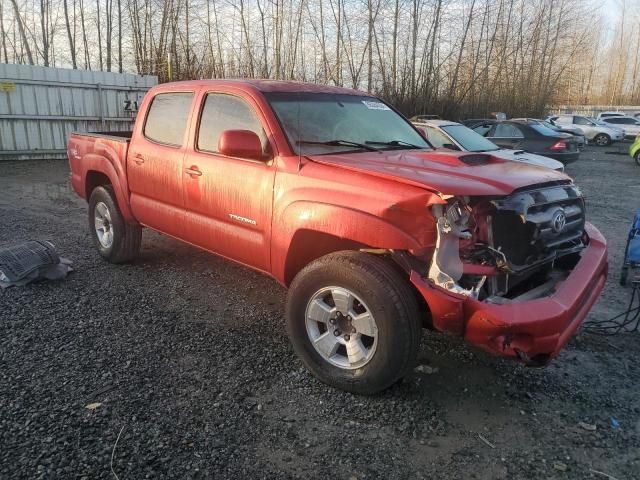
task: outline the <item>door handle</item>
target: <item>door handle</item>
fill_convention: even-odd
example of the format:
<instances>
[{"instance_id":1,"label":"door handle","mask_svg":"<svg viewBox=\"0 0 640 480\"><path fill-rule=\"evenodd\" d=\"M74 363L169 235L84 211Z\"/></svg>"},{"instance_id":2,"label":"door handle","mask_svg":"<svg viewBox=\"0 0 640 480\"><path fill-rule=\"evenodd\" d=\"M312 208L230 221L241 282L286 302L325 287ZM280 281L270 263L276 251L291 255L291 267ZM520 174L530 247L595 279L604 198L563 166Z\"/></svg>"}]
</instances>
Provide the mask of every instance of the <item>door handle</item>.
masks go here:
<instances>
[{"instance_id":1,"label":"door handle","mask_svg":"<svg viewBox=\"0 0 640 480\"><path fill-rule=\"evenodd\" d=\"M184 170L189 175L193 177L196 176L201 176L202 174L202 172L196 167L198 166L193 166Z\"/></svg>"},{"instance_id":2,"label":"door handle","mask_svg":"<svg viewBox=\"0 0 640 480\"><path fill-rule=\"evenodd\" d=\"M140 154L136 154L134 157L134 161L139 165L142 165L145 161L144 157Z\"/></svg>"}]
</instances>

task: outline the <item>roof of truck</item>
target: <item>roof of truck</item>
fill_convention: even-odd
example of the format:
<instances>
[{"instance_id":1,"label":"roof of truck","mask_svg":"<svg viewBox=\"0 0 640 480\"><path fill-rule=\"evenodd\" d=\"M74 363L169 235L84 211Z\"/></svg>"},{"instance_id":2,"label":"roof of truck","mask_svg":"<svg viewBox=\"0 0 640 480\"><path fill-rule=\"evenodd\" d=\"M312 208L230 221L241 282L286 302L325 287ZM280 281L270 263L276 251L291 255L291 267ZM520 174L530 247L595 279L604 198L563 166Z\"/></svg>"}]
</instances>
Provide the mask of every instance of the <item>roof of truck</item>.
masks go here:
<instances>
[{"instance_id":1,"label":"roof of truck","mask_svg":"<svg viewBox=\"0 0 640 480\"><path fill-rule=\"evenodd\" d=\"M298 92L321 93L333 93L357 95L372 95L366 92L343 87L317 84L309 82L270 80L265 79L213 79L209 80L197 80L173 82L158 85L153 89L186 88L224 86L246 86L261 92Z\"/></svg>"}]
</instances>

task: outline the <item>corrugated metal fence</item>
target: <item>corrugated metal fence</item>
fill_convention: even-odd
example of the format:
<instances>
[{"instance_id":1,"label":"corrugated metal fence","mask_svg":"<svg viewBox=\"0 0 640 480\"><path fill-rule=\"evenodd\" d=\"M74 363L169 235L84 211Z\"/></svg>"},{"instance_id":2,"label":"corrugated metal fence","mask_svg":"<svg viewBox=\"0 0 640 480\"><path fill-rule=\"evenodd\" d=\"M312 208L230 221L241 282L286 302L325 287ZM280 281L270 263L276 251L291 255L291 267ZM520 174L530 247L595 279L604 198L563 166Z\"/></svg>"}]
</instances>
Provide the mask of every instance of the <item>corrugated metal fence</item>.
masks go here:
<instances>
[{"instance_id":1,"label":"corrugated metal fence","mask_svg":"<svg viewBox=\"0 0 640 480\"><path fill-rule=\"evenodd\" d=\"M0 160L59 158L65 157L66 141L69 133L73 131L123 131L130 130L137 108L147 90L157 84L157 77L114 73L52 68L24 65L0 64Z\"/></svg>"}]
</instances>

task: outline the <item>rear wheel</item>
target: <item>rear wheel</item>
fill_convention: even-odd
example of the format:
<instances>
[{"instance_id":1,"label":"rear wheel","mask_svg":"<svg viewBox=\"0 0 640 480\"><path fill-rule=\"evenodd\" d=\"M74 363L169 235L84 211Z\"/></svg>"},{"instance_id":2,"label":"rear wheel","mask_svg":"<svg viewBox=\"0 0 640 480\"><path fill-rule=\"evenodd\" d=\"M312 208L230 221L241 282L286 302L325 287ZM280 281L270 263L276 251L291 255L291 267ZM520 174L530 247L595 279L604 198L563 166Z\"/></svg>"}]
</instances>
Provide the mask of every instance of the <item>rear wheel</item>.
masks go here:
<instances>
[{"instance_id":1,"label":"rear wheel","mask_svg":"<svg viewBox=\"0 0 640 480\"><path fill-rule=\"evenodd\" d=\"M111 186L99 186L92 191L89 201L89 228L94 242L101 256L113 263L121 263L129 261L136 257L140 248L142 231L140 225L131 225L126 223L117 204L114 192Z\"/></svg>"},{"instance_id":2,"label":"rear wheel","mask_svg":"<svg viewBox=\"0 0 640 480\"><path fill-rule=\"evenodd\" d=\"M607 146L611 144L611 138L609 135L602 133L598 134L594 137L594 143L598 146Z\"/></svg>"},{"instance_id":3,"label":"rear wheel","mask_svg":"<svg viewBox=\"0 0 640 480\"><path fill-rule=\"evenodd\" d=\"M296 276L290 287L287 298L286 313L287 330L295 351L309 370L322 381L334 387L359 394L372 394L389 387L409 371L415 361L419 345L421 328L416 299L407 280L385 258L361 252L340 252L325 256L311 263Z\"/></svg>"},{"instance_id":4,"label":"rear wheel","mask_svg":"<svg viewBox=\"0 0 640 480\"><path fill-rule=\"evenodd\" d=\"M635 161L639 167L640 165L640 151L638 151L635 155Z\"/></svg>"}]
</instances>

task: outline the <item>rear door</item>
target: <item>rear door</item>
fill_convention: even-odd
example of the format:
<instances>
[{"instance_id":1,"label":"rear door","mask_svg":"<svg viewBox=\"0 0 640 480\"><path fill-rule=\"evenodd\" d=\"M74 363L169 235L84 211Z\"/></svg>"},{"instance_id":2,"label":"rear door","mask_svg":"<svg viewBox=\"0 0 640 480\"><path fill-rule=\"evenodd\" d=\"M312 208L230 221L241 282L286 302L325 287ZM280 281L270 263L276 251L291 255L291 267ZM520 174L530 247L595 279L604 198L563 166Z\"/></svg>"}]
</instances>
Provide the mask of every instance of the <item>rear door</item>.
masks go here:
<instances>
[{"instance_id":1,"label":"rear door","mask_svg":"<svg viewBox=\"0 0 640 480\"><path fill-rule=\"evenodd\" d=\"M258 104L245 92L233 90L202 91L199 101L200 112L193 139L184 160L182 178L184 186L186 217L184 233L188 241L204 248L266 272L270 267L270 250L271 222L275 166L265 119ZM261 138L264 155L263 161L229 157L218 152L218 141L223 130L252 130Z\"/></svg>"},{"instance_id":2,"label":"rear door","mask_svg":"<svg viewBox=\"0 0 640 480\"><path fill-rule=\"evenodd\" d=\"M505 123L497 123L494 127L487 135L490 140L503 148L512 149L521 149L524 141L524 135L520 129L513 124Z\"/></svg>"},{"instance_id":3,"label":"rear door","mask_svg":"<svg viewBox=\"0 0 640 480\"><path fill-rule=\"evenodd\" d=\"M140 223L180 238L184 216L183 185L183 158L185 153L189 122L189 116L195 95L193 91L171 91L156 94L151 100L146 117L136 128L133 139L130 144L127 161L127 172L131 206L133 214Z\"/></svg>"}]
</instances>

